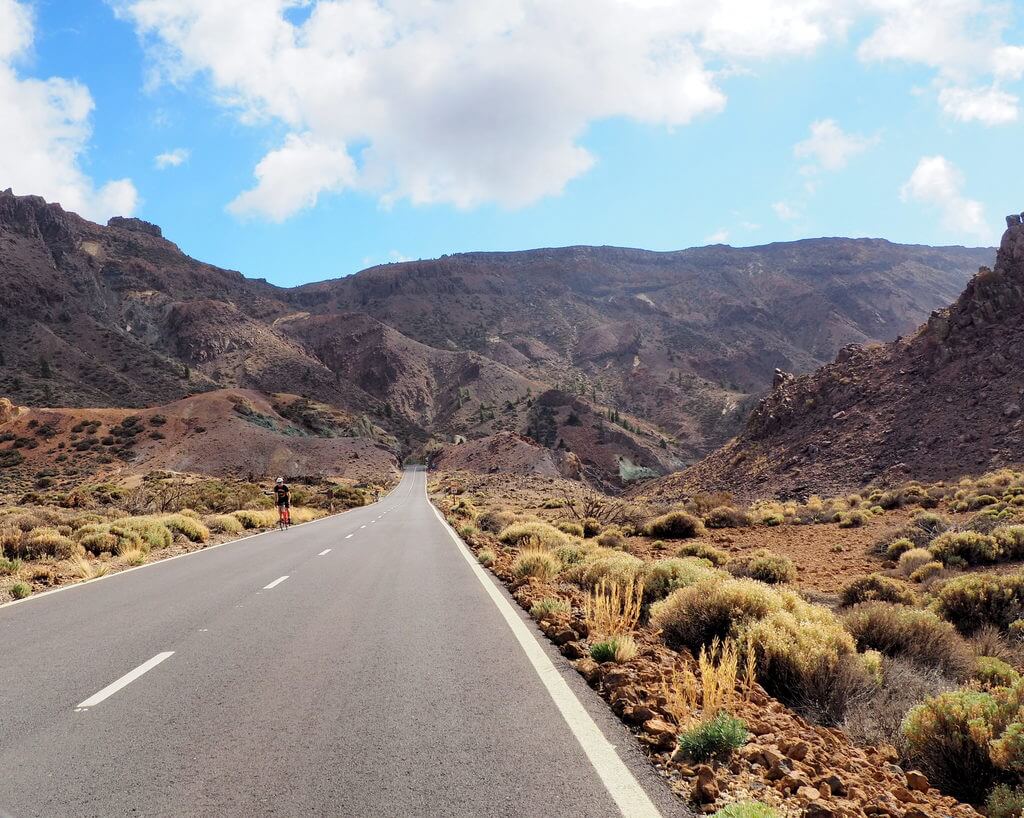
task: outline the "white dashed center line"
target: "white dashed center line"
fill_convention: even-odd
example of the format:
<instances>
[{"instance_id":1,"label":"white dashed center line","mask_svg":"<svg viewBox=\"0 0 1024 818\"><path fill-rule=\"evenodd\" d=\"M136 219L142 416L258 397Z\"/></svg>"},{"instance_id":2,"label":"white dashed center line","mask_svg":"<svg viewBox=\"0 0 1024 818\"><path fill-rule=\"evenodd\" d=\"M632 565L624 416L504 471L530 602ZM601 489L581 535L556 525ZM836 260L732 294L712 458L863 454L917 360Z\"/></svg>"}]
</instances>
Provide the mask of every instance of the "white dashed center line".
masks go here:
<instances>
[{"instance_id":1,"label":"white dashed center line","mask_svg":"<svg viewBox=\"0 0 1024 818\"><path fill-rule=\"evenodd\" d=\"M83 709L96 706L152 669L168 658L173 655L174 651L160 653L101 690L78 705L76 709Z\"/></svg>"},{"instance_id":2,"label":"white dashed center line","mask_svg":"<svg viewBox=\"0 0 1024 818\"><path fill-rule=\"evenodd\" d=\"M319 553L318 556L324 556L331 552L332 549L328 548Z\"/></svg>"},{"instance_id":3,"label":"white dashed center line","mask_svg":"<svg viewBox=\"0 0 1024 818\"><path fill-rule=\"evenodd\" d=\"M266 590L272 589L283 582L289 578L288 574L277 579L262 588Z\"/></svg>"},{"instance_id":4,"label":"white dashed center line","mask_svg":"<svg viewBox=\"0 0 1024 818\"><path fill-rule=\"evenodd\" d=\"M351 538L353 535L354 534L349 534L345 536L345 539Z\"/></svg>"},{"instance_id":5,"label":"white dashed center line","mask_svg":"<svg viewBox=\"0 0 1024 818\"><path fill-rule=\"evenodd\" d=\"M365 524L360 526L361 529L365 529L366 527L366 525Z\"/></svg>"}]
</instances>

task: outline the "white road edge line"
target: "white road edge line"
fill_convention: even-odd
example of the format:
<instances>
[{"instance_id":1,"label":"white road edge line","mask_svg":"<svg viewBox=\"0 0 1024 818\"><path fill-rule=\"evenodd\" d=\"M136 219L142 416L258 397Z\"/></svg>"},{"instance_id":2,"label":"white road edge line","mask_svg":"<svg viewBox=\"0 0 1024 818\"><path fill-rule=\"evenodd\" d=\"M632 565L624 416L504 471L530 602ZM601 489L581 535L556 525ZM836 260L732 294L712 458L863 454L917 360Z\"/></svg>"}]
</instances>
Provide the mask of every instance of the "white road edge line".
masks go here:
<instances>
[{"instance_id":1,"label":"white road edge line","mask_svg":"<svg viewBox=\"0 0 1024 818\"><path fill-rule=\"evenodd\" d=\"M354 535L350 533L350 534L347 535L346 534L345 539L348 539L352 537Z\"/></svg>"},{"instance_id":2,"label":"white road edge line","mask_svg":"<svg viewBox=\"0 0 1024 818\"><path fill-rule=\"evenodd\" d=\"M263 590L267 590L272 589L283 582L289 578L289 575L285 575L273 581L264 587Z\"/></svg>"},{"instance_id":3,"label":"white road edge line","mask_svg":"<svg viewBox=\"0 0 1024 818\"><path fill-rule=\"evenodd\" d=\"M76 709L90 708L99 704L173 655L173 651L158 654L79 704Z\"/></svg>"},{"instance_id":4,"label":"white road edge line","mask_svg":"<svg viewBox=\"0 0 1024 818\"><path fill-rule=\"evenodd\" d=\"M66 585L28 596L22 599L0 603L0 610L17 605L21 605L62 592L81 588L92 584L109 580L139 571L170 563L174 561L207 553L252 539L282 533L275 529L266 531L223 542L197 550L157 560L138 566L106 574L102 576ZM353 508L304 523L295 524L299 526L310 526L327 521L351 512L361 510L365 506ZM402 483L398 483L381 501L390 496Z\"/></svg>"},{"instance_id":5,"label":"white road edge line","mask_svg":"<svg viewBox=\"0 0 1024 818\"><path fill-rule=\"evenodd\" d=\"M660 812L568 685L541 646L508 601L489 578L479 563L430 500L427 493L427 500L435 514L454 542L510 628L567 724L584 751L608 792L625 818L661 818ZM426 479L423 488L426 495Z\"/></svg>"},{"instance_id":6,"label":"white road edge line","mask_svg":"<svg viewBox=\"0 0 1024 818\"><path fill-rule=\"evenodd\" d=\"M324 556L330 553L332 549L328 548L319 553L317 556Z\"/></svg>"}]
</instances>

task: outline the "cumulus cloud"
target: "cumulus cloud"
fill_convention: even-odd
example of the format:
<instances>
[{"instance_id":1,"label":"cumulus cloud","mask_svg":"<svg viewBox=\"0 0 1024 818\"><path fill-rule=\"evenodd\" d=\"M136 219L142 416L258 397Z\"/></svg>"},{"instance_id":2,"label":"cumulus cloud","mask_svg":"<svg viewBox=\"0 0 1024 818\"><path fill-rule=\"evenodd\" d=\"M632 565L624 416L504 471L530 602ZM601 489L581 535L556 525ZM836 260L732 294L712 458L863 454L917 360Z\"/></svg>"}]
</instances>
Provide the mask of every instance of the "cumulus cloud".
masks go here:
<instances>
[{"instance_id":1,"label":"cumulus cloud","mask_svg":"<svg viewBox=\"0 0 1024 818\"><path fill-rule=\"evenodd\" d=\"M190 157L190 150L183 148L178 148L158 154L154 159L154 164L157 169L162 170L173 167L178 167L187 162Z\"/></svg>"},{"instance_id":2,"label":"cumulus cloud","mask_svg":"<svg viewBox=\"0 0 1024 818\"><path fill-rule=\"evenodd\" d=\"M772 208L775 214L780 220L787 221L792 221L799 218L800 214L798 210L784 201L778 201L772 204Z\"/></svg>"},{"instance_id":3,"label":"cumulus cloud","mask_svg":"<svg viewBox=\"0 0 1024 818\"><path fill-rule=\"evenodd\" d=\"M809 137L794 146L794 155L798 158L807 159L811 163L807 167L812 170L820 169L830 171L836 171L844 168L853 157L863 152L878 141L877 138L845 133L835 120L826 119L813 122L810 128L811 133Z\"/></svg>"},{"instance_id":4,"label":"cumulus cloud","mask_svg":"<svg viewBox=\"0 0 1024 818\"><path fill-rule=\"evenodd\" d=\"M371 192L384 202L445 203L467 208L491 202L514 208L557 193L599 161L581 143L592 124L617 117L671 129L722 110L726 103L720 79L756 60L807 55L854 32L867 31L858 51L864 61L901 60L932 67L938 91L975 87L1013 76L1020 56L1002 39L998 0L558 0L175 0L108 0L122 18L131 21L149 48L155 74L177 84L199 75L215 97L247 124L280 124L289 135L261 161L256 185L231 204L234 211L280 219L310 205L322 194L353 188ZM845 161L860 145L847 142L815 154L818 163ZM288 161L303 171L285 185L269 183L270 171ZM338 166L322 177L327 156L334 156ZM286 203L271 200L285 186Z\"/></svg>"},{"instance_id":5,"label":"cumulus cloud","mask_svg":"<svg viewBox=\"0 0 1024 818\"><path fill-rule=\"evenodd\" d=\"M714 232L705 238L705 244L724 244L728 242L730 237L730 233L727 229L723 228Z\"/></svg>"},{"instance_id":6,"label":"cumulus cloud","mask_svg":"<svg viewBox=\"0 0 1024 818\"><path fill-rule=\"evenodd\" d=\"M919 202L935 208L941 213L944 226L949 229L987 241L993 238L992 231L985 218L982 203L966 197L963 192L964 178L961 171L941 155L921 157L910 178L901 188L901 199L906 202Z\"/></svg>"},{"instance_id":7,"label":"cumulus cloud","mask_svg":"<svg viewBox=\"0 0 1024 818\"><path fill-rule=\"evenodd\" d=\"M951 87L940 90L939 102L944 112L957 120L966 122L977 121L987 125L997 125L1016 121L1019 116L1019 97L993 86L978 88Z\"/></svg>"},{"instance_id":8,"label":"cumulus cloud","mask_svg":"<svg viewBox=\"0 0 1024 818\"><path fill-rule=\"evenodd\" d=\"M102 220L114 214L131 215L137 206L139 195L129 179L112 181L98 187L82 170L81 163L91 137L90 118L94 105L89 89L80 83L62 78L39 79L21 76L17 68L18 62L32 46L34 37L32 16L29 4L13 0L0 0L0 120L4 125L0 130L0 180L20 194L37 194L90 218Z\"/></svg>"}]
</instances>

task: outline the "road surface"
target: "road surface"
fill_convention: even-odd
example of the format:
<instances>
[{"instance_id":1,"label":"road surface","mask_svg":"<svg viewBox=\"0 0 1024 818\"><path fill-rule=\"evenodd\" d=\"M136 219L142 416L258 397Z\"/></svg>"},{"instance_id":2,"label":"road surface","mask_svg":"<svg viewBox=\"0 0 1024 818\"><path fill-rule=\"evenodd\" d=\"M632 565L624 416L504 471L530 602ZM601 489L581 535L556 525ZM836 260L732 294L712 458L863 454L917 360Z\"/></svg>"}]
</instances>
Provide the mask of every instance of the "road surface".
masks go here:
<instances>
[{"instance_id":1,"label":"road surface","mask_svg":"<svg viewBox=\"0 0 1024 818\"><path fill-rule=\"evenodd\" d=\"M497 586L471 559L426 499L424 471L408 471L397 488L378 503L324 520L219 546L0 608L0 815L9 816L525 816L665 816L685 814L618 722Z\"/></svg>"}]
</instances>

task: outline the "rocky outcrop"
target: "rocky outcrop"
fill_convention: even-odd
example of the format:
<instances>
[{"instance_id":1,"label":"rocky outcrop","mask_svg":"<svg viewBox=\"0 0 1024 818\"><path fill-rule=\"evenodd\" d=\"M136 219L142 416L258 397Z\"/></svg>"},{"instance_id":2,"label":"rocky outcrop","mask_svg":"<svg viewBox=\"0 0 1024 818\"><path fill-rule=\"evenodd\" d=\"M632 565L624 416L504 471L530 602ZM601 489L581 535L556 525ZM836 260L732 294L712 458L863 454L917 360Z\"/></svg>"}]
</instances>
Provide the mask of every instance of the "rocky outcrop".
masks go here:
<instances>
[{"instance_id":1,"label":"rocky outcrop","mask_svg":"<svg viewBox=\"0 0 1024 818\"><path fill-rule=\"evenodd\" d=\"M109 219L107 223L108 227L117 229L121 229L144 234L159 238L163 237L161 228L157 225L137 218L132 218L116 216Z\"/></svg>"},{"instance_id":2,"label":"rocky outcrop","mask_svg":"<svg viewBox=\"0 0 1024 818\"><path fill-rule=\"evenodd\" d=\"M685 473L668 478L660 488L662 493L700 488L720 488L751 494L764 491L785 494L846 490L869 482L894 483L909 479L938 480L1024 462L1024 424L1020 412L1024 401L1024 222L1010 217L993 268L982 267L951 306L935 311L915 334L884 345L852 345L842 348L834 361L814 373L793 378L776 377L775 389L755 406L741 435Z\"/></svg>"}]
</instances>

